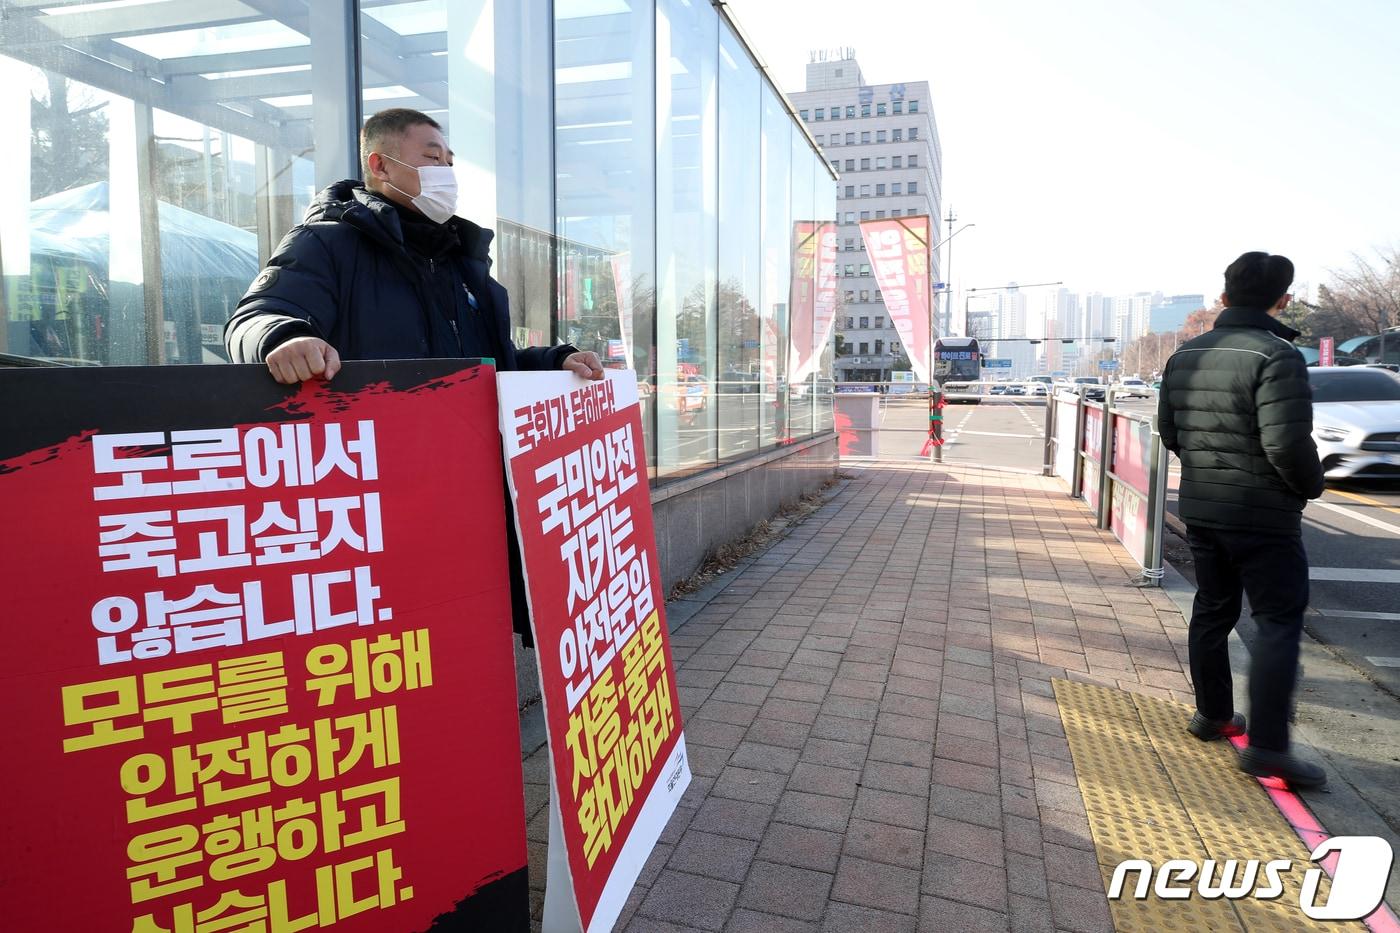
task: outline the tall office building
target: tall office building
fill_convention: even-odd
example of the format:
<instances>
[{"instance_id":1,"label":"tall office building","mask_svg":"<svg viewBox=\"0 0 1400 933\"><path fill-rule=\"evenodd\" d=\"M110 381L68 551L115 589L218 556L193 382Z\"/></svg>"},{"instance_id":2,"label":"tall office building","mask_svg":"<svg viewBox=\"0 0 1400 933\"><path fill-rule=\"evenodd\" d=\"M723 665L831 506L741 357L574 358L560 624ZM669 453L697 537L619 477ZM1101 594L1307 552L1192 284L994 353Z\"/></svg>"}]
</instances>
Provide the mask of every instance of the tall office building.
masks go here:
<instances>
[{"instance_id":1,"label":"tall office building","mask_svg":"<svg viewBox=\"0 0 1400 933\"><path fill-rule=\"evenodd\" d=\"M792 94L790 99L838 176L838 274L845 307L837 322L840 354L834 362L837 381L888 381L893 370L908 368L908 357L882 301L860 233L858 221L926 214L932 219L933 243L938 243L941 202L941 149L927 81L868 85L851 49L833 53L815 53L806 70L806 90ZM940 255L931 256L931 281L940 281Z\"/></svg>"},{"instance_id":2,"label":"tall office building","mask_svg":"<svg viewBox=\"0 0 1400 933\"><path fill-rule=\"evenodd\" d=\"M1163 297L1159 295L1150 311L1149 332L1169 332L1181 329L1190 313L1206 306L1204 294L1188 294Z\"/></svg>"}]
</instances>

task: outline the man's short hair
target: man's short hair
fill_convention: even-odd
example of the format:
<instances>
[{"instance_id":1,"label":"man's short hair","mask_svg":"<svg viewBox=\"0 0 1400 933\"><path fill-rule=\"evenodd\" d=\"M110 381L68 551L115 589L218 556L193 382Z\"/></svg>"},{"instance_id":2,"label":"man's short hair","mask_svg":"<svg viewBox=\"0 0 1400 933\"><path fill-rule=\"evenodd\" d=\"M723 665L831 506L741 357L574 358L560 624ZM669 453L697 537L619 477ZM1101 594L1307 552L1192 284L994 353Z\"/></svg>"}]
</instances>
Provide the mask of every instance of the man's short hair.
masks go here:
<instances>
[{"instance_id":1,"label":"man's short hair","mask_svg":"<svg viewBox=\"0 0 1400 933\"><path fill-rule=\"evenodd\" d=\"M388 143L391 155L398 155L397 143L407 130L417 125L427 125L440 130L442 125L426 114L409 108L391 108L376 113L367 120L362 128L360 142L362 169L366 178L370 175L368 156L372 151L382 151Z\"/></svg>"},{"instance_id":2,"label":"man's short hair","mask_svg":"<svg viewBox=\"0 0 1400 933\"><path fill-rule=\"evenodd\" d=\"M1287 292L1293 281L1294 273L1294 264L1285 257L1258 251L1245 252L1225 269L1225 293L1231 306L1271 309Z\"/></svg>"}]
</instances>

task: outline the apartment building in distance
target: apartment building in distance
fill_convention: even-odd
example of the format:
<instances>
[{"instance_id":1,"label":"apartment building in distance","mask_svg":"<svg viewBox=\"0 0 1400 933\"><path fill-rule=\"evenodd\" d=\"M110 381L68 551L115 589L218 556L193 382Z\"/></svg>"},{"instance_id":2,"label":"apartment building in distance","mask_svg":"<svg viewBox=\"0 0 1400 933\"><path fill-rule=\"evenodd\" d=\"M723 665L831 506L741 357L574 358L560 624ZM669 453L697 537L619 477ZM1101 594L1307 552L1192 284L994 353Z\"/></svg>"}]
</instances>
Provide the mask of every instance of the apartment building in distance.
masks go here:
<instances>
[{"instance_id":1,"label":"apartment building in distance","mask_svg":"<svg viewBox=\"0 0 1400 933\"><path fill-rule=\"evenodd\" d=\"M909 369L909 359L883 303L859 229L859 221L929 214L935 244L938 238L941 197L941 149L927 81L867 85L852 49L816 53L806 67L806 89L789 97L837 175L838 273L844 304L837 321L838 348L833 370L836 381L888 381L892 371ZM931 257L931 281L940 281L939 255Z\"/></svg>"}]
</instances>

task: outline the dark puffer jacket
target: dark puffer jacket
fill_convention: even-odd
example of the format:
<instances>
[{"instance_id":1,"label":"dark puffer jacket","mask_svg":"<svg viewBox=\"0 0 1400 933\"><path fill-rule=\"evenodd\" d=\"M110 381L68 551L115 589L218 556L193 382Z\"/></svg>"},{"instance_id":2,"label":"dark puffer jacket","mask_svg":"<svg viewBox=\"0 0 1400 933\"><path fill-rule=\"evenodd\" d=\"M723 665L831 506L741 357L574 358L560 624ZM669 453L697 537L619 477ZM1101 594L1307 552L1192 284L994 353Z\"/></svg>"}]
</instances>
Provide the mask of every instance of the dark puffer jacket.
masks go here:
<instances>
[{"instance_id":1,"label":"dark puffer jacket","mask_svg":"<svg viewBox=\"0 0 1400 933\"><path fill-rule=\"evenodd\" d=\"M390 202L366 190L361 182L346 180L327 187L309 207L303 222L288 232L225 326L224 339L232 362L257 363L285 340L306 334L326 340L347 360L473 357L492 357L499 370L557 370L574 347L563 346L516 349L511 341L508 292L489 275L492 232L459 217L448 219L458 244L446 254L431 260L406 247L400 211Z\"/></svg>"},{"instance_id":2,"label":"dark puffer jacket","mask_svg":"<svg viewBox=\"0 0 1400 933\"><path fill-rule=\"evenodd\" d=\"M1261 310L1230 307L1220 314L1214 329L1186 343L1170 358L1162 379L1157 420L1164 443L1181 459L1180 516L1188 525L1283 534L1299 533L1304 503L1323 494L1323 475L1312 433L1312 398L1305 362L1291 342L1298 334Z\"/></svg>"}]
</instances>

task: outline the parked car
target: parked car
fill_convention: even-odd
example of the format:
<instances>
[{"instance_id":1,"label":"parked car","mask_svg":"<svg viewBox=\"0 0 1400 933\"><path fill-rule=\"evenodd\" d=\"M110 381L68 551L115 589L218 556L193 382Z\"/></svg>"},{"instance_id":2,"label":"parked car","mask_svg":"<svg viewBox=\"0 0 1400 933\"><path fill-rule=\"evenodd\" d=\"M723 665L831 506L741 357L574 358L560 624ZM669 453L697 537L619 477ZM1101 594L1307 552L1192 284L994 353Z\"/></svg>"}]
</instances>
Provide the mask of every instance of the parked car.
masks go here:
<instances>
[{"instance_id":1,"label":"parked car","mask_svg":"<svg viewBox=\"0 0 1400 933\"><path fill-rule=\"evenodd\" d=\"M1313 367L1308 371L1313 393L1313 434L1327 479L1375 478L1400 478L1400 377L1384 369L1369 367Z\"/></svg>"}]
</instances>

